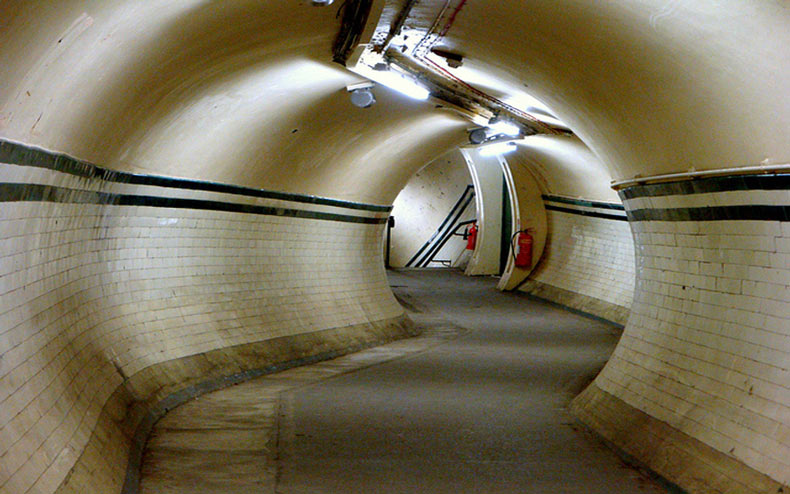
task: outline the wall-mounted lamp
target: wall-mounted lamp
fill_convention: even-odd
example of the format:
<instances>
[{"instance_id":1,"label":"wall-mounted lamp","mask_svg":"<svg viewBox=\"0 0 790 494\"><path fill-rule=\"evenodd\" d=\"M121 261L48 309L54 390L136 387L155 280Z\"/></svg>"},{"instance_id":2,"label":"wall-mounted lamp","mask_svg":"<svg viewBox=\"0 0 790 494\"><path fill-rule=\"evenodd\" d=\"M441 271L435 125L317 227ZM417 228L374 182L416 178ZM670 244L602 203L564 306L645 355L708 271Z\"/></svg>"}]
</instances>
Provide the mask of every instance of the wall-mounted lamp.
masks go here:
<instances>
[{"instance_id":1,"label":"wall-mounted lamp","mask_svg":"<svg viewBox=\"0 0 790 494\"><path fill-rule=\"evenodd\" d=\"M477 145L481 144L487 140L488 136L487 128L477 128L469 131L469 140L471 144Z\"/></svg>"},{"instance_id":2,"label":"wall-mounted lamp","mask_svg":"<svg viewBox=\"0 0 790 494\"><path fill-rule=\"evenodd\" d=\"M334 0L311 0L311 5L313 6L320 7L324 7L332 4Z\"/></svg>"},{"instance_id":3,"label":"wall-mounted lamp","mask_svg":"<svg viewBox=\"0 0 790 494\"><path fill-rule=\"evenodd\" d=\"M358 107L363 108L368 108L375 104L376 100L375 96L369 88L367 89L359 89L352 91L350 96L352 104Z\"/></svg>"},{"instance_id":4,"label":"wall-mounted lamp","mask_svg":"<svg viewBox=\"0 0 790 494\"><path fill-rule=\"evenodd\" d=\"M356 106L362 108L369 108L377 102L372 90L375 84L369 81L365 81L363 82L350 85L346 88L350 95L351 102Z\"/></svg>"}]
</instances>

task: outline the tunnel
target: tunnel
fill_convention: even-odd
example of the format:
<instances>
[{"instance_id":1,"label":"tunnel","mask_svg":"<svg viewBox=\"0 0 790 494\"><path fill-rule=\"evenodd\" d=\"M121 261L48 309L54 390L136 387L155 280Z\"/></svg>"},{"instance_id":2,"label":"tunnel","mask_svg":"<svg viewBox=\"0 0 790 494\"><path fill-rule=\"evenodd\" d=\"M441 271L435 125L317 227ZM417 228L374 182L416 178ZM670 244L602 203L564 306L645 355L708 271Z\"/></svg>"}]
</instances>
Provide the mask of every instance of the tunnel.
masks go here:
<instances>
[{"instance_id":1,"label":"tunnel","mask_svg":"<svg viewBox=\"0 0 790 494\"><path fill-rule=\"evenodd\" d=\"M149 0L3 0L0 4L0 229L0 491L4 494L137 493L144 448L153 428L210 393L253 380L278 376L419 338L421 326L448 324L426 317L397 284L433 273L479 289L475 316L484 319L496 294L516 307L549 302L560 319L570 317L623 331L605 365L566 405L575 427L671 488L690 493L787 493L790 480L790 49L790 4L784 1L624 0L619 2L506 0ZM471 252L428 243L435 232L466 243L472 219L480 230ZM524 265L505 247L520 233L531 234L532 258ZM457 202L452 228L436 229ZM508 365L508 373L530 364L527 358ZM465 253L464 277L455 262ZM475 492L498 492L482 483ZM504 342L500 354L516 355Z\"/></svg>"}]
</instances>

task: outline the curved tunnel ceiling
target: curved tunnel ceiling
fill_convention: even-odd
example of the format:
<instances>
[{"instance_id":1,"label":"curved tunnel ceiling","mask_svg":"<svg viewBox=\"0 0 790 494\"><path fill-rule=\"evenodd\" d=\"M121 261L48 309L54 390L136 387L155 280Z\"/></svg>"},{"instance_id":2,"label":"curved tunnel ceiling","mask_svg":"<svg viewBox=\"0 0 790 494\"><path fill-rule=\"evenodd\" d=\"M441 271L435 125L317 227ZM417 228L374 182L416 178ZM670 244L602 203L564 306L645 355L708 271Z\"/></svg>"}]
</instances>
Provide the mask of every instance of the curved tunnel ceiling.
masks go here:
<instances>
[{"instance_id":1,"label":"curved tunnel ceiling","mask_svg":"<svg viewBox=\"0 0 790 494\"><path fill-rule=\"evenodd\" d=\"M606 202L619 202L620 200L616 192L609 186L611 179L609 172L596 156L576 137L540 135L523 140L519 146L519 152L507 157L510 167L525 167L531 172L544 193L576 197Z\"/></svg>"},{"instance_id":2,"label":"curved tunnel ceiling","mask_svg":"<svg viewBox=\"0 0 790 494\"><path fill-rule=\"evenodd\" d=\"M442 67L505 101L519 101L526 91L547 105L589 145L611 169L614 178L702 169L788 163L790 153L785 136L790 128L790 100L785 89L790 72L790 55L786 48L790 39L790 8L779 1L731 5L713 1L697 2L671 1L594 2L574 0L551 2L460 2L446 2L461 8L452 19L437 47L465 56L465 68ZM417 42L405 41L409 52ZM443 2L432 2L436 12ZM422 1L423 9L414 15L427 15Z\"/></svg>"},{"instance_id":3,"label":"curved tunnel ceiling","mask_svg":"<svg viewBox=\"0 0 790 494\"><path fill-rule=\"evenodd\" d=\"M395 94L380 94L380 104L366 112L351 105L345 87L361 79L331 61L331 47L340 25L333 9L320 9L301 3L243 1L223 2L184 1L147 3L144 7L130 2L97 2L91 7L58 5L58 16L43 1L36 5L17 5L29 15L7 16L20 22L4 32L3 41L14 40L15 52L3 51L9 77L5 77L0 131L5 137L64 152L116 169L235 183L257 187L375 202L390 202L416 168L464 140L466 122L453 114L434 111L431 103L416 103ZM27 47L46 47L33 56Z\"/></svg>"},{"instance_id":4,"label":"curved tunnel ceiling","mask_svg":"<svg viewBox=\"0 0 790 494\"><path fill-rule=\"evenodd\" d=\"M363 111L350 105L345 87L360 78L331 61L331 47L339 30L338 7L312 8L308 2L210 1L195 0L140 2L124 1L62 2L12 0L4 3L0 11L9 22L2 30L0 135L66 153L117 169L237 183L251 186L378 202L390 202L416 169L463 141L469 123L456 114L379 89L375 107ZM464 55L470 68L490 79L486 89L507 102L523 102L527 93L541 100L589 146L609 169L611 178L790 161L790 97L784 87L790 75L790 8L779 2L724 4L714 1L637 1L605 3L571 0L552 2L496 2L464 1L441 45ZM462 2L418 1L425 14ZM393 12L404 2L386 2Z\"/></svg>"},{"instance_id":5,"label":"curved tunnel ceiling","mask_svg":"<svg viewBox=\"0 0 790 494\"><path fill-rule=\"evenodd\" d=\"M108 168L216 181L369 202L390 203L415 170L465 141L469 120L433 102L415 102L377 87L378 105L364 110L351 105L345 86L360 79L330 59L340 24L337 1L329 8L313 8L309 1L243 0L6 0L0 4L0 137L70 154ZM305 333L388 321L399 325L404 312L389 290L381 261L381 228L388 212L349 208L357 220L305 230L298 217L275 218L268 213L239 227L237 220L161 207L168 219L148 210L148 187L66 175L14 161L6 165L12 190L18 185L91 193L97 203L20 201L9 208L6 314L14 354L2 358L15 394L4 408L16 471L12 482L59 484L65 477L83 482L91 476L70 473L105 402L113 417L133 396L107 401L126 377L149 381L148 369L160 365L149 389L165 390L164 379L189 380L192 366L168 376L165 364L231 344L253 345L287 331L296 342L320 349ZM522 142L513 162L542 172L547 193L610 200L609 178L790 162L790 50L790 4L777 1L749 2L629 0L625 1L421 0L422 13L462 6L442 45L463 55L484 89L510 104L527 104L526 94L539 99L580 137L534 136ZM775 399L786 386L786 270L787 262L785 221L757 225L750 207L781 195L733 188L703 194L636 195L625 204L657 229L633 236L638 252L652 267L637 279L636 317L626 330L630 339L648 338L618 354L589 400L645 380L656 403L666 398L676 413L658 404L648 416L677 428L661 445L696 479L706 451L695 465L675 445L704 446L766 474L787 484L787 443L768 434L786 429L786 408ZM675 381L662 375L690 349L710 360L679 390L696 401L675 401ZM712 203L744 211L738 223L686 228L692 212ZM90 446L87 464L111 479L125 448ZM610 413L629 412L645 435L628 435L641 444L652 426L633 408L644 396L621 394L627 398ZM130 191L141 201L132 209L106 203L97 190ZM62 416L69 431L43 438L36 423L55 424L42 410ZM60 384L67 367L81 373L76 384L28 394L46 379ZM167 206L170 192L214 201L216 192L163 188L154 199ZM669 357L631 375L632 362L654 351ZM239 212L255 200L277 213L277 200L250 196L232 204ZM374 0L375 12L396 13L408 0ZM325 203L303 211L337 219L333 206ZM183 307L193 316L171 327L165 322ZM94 435L104 442L118 424L112 418ZM251 296L232 297L232 318L215 309L236 292ZM717 470L710 474L721 486L733 480ZM246 356L228 354L235 373ZM143 219L129 233L127 213ZM631 239L623 221L616 239ZM118 429L118 444L125 444L127 429ZM32 457L27 445L46 443ZM688 304L695 311L692 317L680 316ZM709 323L721 329L710 341ZM733 392L744 406L726 402ZM715 425L698 428L699 416ZM680 443L681 432L698 443ZM750 430L751 424L769 424L761 431ZM766 208L785 215L785 205ZM703 272L701 258L715 261ZM61 395L74 412L60 408ZM150 241L152 231L168 242ZM749 390L749 380L766 383ZM213 336L204 339L205 320ZM162 299L161 287L175 290Z\"/></svg>"},{"instance_id":6,"label":"curved tunnel ceiling","mask_svg":"<svg viewBox=\"0 0 790 494\"><path fill-rule=\"evenodd\" d=\"M478 53L497 53L492 63L516 82L524 81L612 167L615 178L682 171L690 167L702 169L770 163L786 163L790 157L785 133L790 129L790 101L783 85L790 75L790 57L788 53L790 10L773 2L750 3L724 6L721 2L531 2L527 8L519 8L515 2L500 3L487 14L488 25L519 25L496 36L475 22L460 25L457 35ZM483 15L480 3L471 3L468 18Z\"/></svg>"}]
</instances>

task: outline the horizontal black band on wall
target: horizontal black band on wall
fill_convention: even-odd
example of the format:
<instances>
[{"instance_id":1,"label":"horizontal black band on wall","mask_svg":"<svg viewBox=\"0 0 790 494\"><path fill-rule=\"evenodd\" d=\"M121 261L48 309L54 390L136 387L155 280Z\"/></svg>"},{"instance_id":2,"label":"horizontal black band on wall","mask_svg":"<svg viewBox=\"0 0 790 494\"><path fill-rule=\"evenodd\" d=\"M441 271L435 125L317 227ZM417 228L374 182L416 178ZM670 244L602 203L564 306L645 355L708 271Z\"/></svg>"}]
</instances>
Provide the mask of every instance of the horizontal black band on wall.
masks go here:
<instances>
[{"instance_id":1,"label":"horizontal black band on wall","mask_svg":"<svg viewBox=\"0 0 790 494\"><path fill-rule=\"evenodd\" d=\"M768 190L790 190L790 174L763 174L759 175L737 175L721 177L701 178L695 178L682 181L631 186L618 191L622 200L632 199L642 197L652 197L678 195L686 195L735 191Z\"/></svg>"},{"instance_id":2,"label":"horizontal black band on wall","mask_svg":"<svg viewBox=\"0 0 790 494\"><path fill-rule=\"evenodd\" d=\"M622 204L601 202L588 200L569 198L560 196L546 195L542 195L542 200L553 202L579 206L606 209L624 211L625 209Z\"/></svg>"},{"instance_id":3,"label":"horizontal black band on wall","mask_svg":"<svg viewBox=\"0 0 790 494\"><path fill-rule=\"evenodd\" d=\"M626 212L630 221L728 221L738 220L761 221L773 221L786 222L790 221L790 206L750 205L735 206L656 209L639 209Z\"/></svg>"},{"instance_id":4,"label":"horizontal black band on wall","mask_svg":"<svg viewBox=\"0 0 790 494\"><path fill-rule=\"evenodd\" d=\"M72 204L86 204L120 206L129 206L186 209L216 211L299 218L362 224L382 224L387 222L387 218L366 217L293 209L204 200L137 195L115 194L64 188L53 186L37 184L0 183L0 202L48 202Z\"/></svg>"},{"instance_id":5,"label":"horizontal black band on wall","mask_svg":"<svg viewBox=\"0 0 790 494\"><path fill-rule=\"evenodd\" d=\"M581 210L550 205L545 205L546 210L568 213L572 214L605 219L621 221L628 221L627 217L623 215L617 215L585 210Z\"/></svg>"},{"instance_id":6,"label":"horizontal black band on wall","mask_svg":"<svg viewBox=\"0 0 790 494\"><path fill-rule=\"evenodd\" d=\"M162 187L239 195L253 197L337 207L348 209L376 212L390 212L393 206L374 205L308 195L265 190L227 184L149 175L142 175L110 170L61 154L0 139L0 163L48 169L81 177L94 178L116 183Z\"/></svg>"}]
</instances>

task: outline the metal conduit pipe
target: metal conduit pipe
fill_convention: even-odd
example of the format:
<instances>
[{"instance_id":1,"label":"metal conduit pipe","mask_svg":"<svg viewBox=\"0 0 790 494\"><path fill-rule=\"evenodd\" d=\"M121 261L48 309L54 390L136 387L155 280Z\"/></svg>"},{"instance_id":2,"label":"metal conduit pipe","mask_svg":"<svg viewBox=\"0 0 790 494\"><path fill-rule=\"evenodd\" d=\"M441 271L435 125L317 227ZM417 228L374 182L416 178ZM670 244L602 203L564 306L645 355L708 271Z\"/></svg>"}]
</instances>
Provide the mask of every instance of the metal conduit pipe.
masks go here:
<instances>
[{"instance_id":1,"label":"metal conduit pipe","mask_svg":"<svg viewBox=\"0 0 790 494\"><path fill-rule=\"evenodd\" d=\"M374 46L375 51L382 53L386 51L392 41L401 31L409 17L411 12L418 0L409 0L399 14L396 21L391 28L386 38L381 45Z\"/></svg>"}]
</instances>

